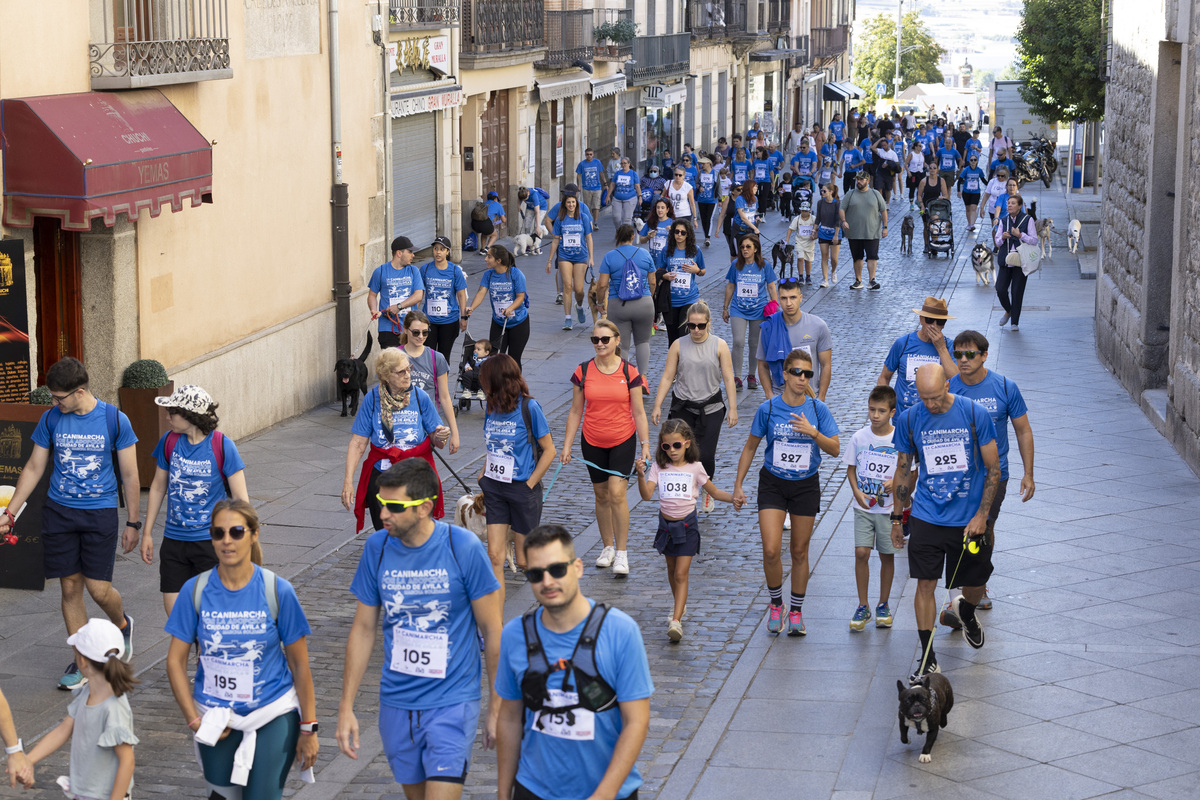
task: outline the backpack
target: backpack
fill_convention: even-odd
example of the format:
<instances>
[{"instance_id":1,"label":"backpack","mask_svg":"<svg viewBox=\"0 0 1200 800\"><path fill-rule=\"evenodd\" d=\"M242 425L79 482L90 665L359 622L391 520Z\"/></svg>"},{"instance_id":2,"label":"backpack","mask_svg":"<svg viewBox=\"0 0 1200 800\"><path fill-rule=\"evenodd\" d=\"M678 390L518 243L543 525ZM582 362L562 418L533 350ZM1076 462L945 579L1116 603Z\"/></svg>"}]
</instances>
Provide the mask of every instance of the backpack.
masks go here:
<instances>
[{"instance_id":1,"label":"backpack","mask_svg":"<svg viewBox=\"0 0 1200 800\"><path fill-rule=\"evenodd\" d=\"M536 208L540 207L541 202L548 202L549 197L549 193L545 190L539 187L534 187L529 190L529 196L526 201L526 205L530 208Z\"/></svg>"},{"instance_id":2,"label":"backpack","mask_svg":"<svg viewBox=\"0 0 1200 800\"><path fill-rule=\"evenodd\" d=\"M521 680L522 702L534 714L538 730L544 729L543 715L565 715L568 726L574 724L574 710L580 708L595 712L602 712L616 707L618 698L615 691L599 673L595 659L595 647L609 607L603 603L596 603L585 620L584 627L570 659L561 659L551 666L546 656L536 628L536 609L525 613L522 620L528 666ZM547 683L549 676L559 670L564 671L563 692L577 692L578 700L572 705L560 707L551 706ZM570 686L573 672L576 686Z\"/></svg>"},{"instance_id":3,"label":"backpack","mask_svg":"<svg viewBox=\"0 0 1200 800\"><path fill-rule=\"evenodd\" d=\"M125 507L125 501L122 493L123 483L119 465L116 444L119 434L119 415L116 407L109 403L104 403L108 437L109 441L112 467L116 478L119 507ZM49 410L45 417L51 448L53 448L55 430L57 425L64 413L56 406Z\"/></svg>"},{"instance_id":4,"label":"backpack","mask_svg":"<svg viewBox=\"0 0 1200 800\"><path fill-rule=\"evenodd\" d=\"M531 414L529 410L529 397L522 397L520 404L523 422L526 428L528 440L533 452L535 463L540 459L543 453L543 449L533 432Z\"/></svg>"},{"instance_id":5,"label":"backpack","mask_svg":"<svg viewBox=\"0 0 1200 800\"><path fill-rule=\"evenodd\" d=\"M269 612L273 621L278 621L279 607L277 581L277 575L264 567L259 567L263 575L265 586L265 593ZM200 615L200 599L215 569L210 569L197 575L192 594L193 608L199 618Z\"/></svg>"},{"instance_id":6,"label":"backpack","mask_svg":"<svg viewBox=\"0 0 1200 800\"><path fill-rule=\"evenodd\" d=\"M580 364L581 373L580 388L582 390L589 367L593 360L588 360ZM621 366L627 387L630 388L630 381L629 362L622 358L621 361Z\"/></svg>"},{"instance_id":7,"label":"backpack","mask_svg":"<svg viewBox=\"0 0 1200 800\"><path fill-rule=\"evenodd\" d=\"M478 235L474 232L469 232L464 239L463 250L469 252L473 252L477 251L479 246Z\"/></svg>"},{"instance_id":8,"label":"backpack","mask_svg":"<svg viewBox=\"0 0 1200 800\"><path fill-rule=\"evenodd\" d=\"M214 430L212 434L212 447L218 472L222 479L227 497L233 497L228 480L224 473L224 435L219 431ZM163 452L169 467L174 449L182 434L173 431L166 434Z\"/></svg>"},{"instance_id":9,"label":"backpack","mask_svg":"<svg viewBox=\"0 0 1200 800\"><path fill-rule=\"evenodd\" d=\"M620 282L617 292L617 296L623 303L640 298L646 294L646 277L636 265L632 258L626 257L625 263L622 269Z\"/></svg>"},{"instance_id":10,"label":"backpack","mask_svg":"<svg viewBox=\"0 0 1200 800\"><path fill-rule=\"evenodd\" d=\"M485 221L489 220L488 207L487 203L481 200L475 202L471 212L471 219L477 221Z\"/></svg>"}]
</instances>

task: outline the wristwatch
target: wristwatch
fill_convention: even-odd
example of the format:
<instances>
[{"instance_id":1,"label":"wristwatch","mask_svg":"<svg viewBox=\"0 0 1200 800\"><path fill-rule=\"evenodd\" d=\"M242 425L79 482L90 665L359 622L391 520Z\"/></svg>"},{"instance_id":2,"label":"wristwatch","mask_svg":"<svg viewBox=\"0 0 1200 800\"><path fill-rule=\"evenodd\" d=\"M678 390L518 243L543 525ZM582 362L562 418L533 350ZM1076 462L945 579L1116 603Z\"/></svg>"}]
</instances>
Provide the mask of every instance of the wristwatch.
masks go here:
<instances>
[{"instance_id":1,"label":"wristwatch","mask_svg":"<svg viewBox=\"0 0 1200 800\"><path fill-rule=\"evenodd\" d=\"M131 527L135 529L140 531L143 527L143 523L140 521L136 522L130 521L126 521L126 527Z\"/></svg>"},{"instance_id":2,"label":"wristwatch","mask_svg":"<svg viewBox=\"0 0 1200 800\"><path fill-rule=\"evenodd\" d=\"M301 732L307 734L317 734L319 727L318 721L312 721L314 722L301 723L299 727Z\"/></svg>"}]
</instances>

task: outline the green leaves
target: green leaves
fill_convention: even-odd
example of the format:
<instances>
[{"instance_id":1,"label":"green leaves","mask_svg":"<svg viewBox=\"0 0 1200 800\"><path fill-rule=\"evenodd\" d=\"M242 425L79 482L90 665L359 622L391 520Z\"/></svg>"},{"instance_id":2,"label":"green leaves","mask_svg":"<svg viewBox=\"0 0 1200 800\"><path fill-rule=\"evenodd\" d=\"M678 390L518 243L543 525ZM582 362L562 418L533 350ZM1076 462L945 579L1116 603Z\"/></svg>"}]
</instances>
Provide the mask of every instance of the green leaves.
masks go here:
<instances>
[{"instance_id":1,"label":"green leaves","mask_svg":"<svg viewBox=\"0 0 1200 800\"><path fill-rule=\"evenodd\" d=\"M1097 121L1103 117L1105 87L1103 76L1107 34L1101 18L1101 0L1025 0L1022 22L1017 34L1019 68L1025 84L1020 89L1021 96L1030 106L1032 112L1045 119Z\"/></svg>"},{"instance_id":2,"label":"green leaves","mask_svg":"<svg viewBox=\"0 0 1200 800\"><path fill-rule=\"evenodd\" d=\"M855 83L866 91L867 97L862 104L867 107L873 106L876 100L875 85L882 82L889 87L887 97L892 95L896 64L896 25L894 17L882 14L865 21L864 31L855 42L855 61L852 75ZM901 90L915 83L943 83L943 76L937 67L946 51L936 41L915 10L904 14L901 38L901 49L914 48L901 55Z\"/></svg>"}]
</instances>

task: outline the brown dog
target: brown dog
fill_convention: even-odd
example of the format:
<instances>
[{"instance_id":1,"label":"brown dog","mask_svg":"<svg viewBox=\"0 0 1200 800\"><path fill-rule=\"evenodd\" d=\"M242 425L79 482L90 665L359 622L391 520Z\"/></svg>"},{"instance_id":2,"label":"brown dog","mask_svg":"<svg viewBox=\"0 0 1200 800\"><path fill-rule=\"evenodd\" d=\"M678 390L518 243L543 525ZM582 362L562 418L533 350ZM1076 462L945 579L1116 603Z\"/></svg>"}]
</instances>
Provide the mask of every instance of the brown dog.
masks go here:
<instances>
[{"instance_id":1,"label":"brown dog","mask_svg":"<svg viewBox=\"0 0 1200 800\"><path fill-rule=\"evenodd\" d=\"M486 511L484 497L481 493L462 495L455 506L454 524L472 531L486 544L487 538ZM516 573L515 544L510 540L507 544L506 564L511 572Z\"/></svg>"},{"instance_id":2,"label":"brown dog","mask_svg":"<svg viewBox=\"0 0 1200 800\"><path fill-rule=\"evenodd\" d=\"M605 317L604 311L600 301L600 296L597 290L596 281L593 279L589 284L589 288L587 294L588 302L592 317L593 322Z\"/></svg>"}]
</instances>

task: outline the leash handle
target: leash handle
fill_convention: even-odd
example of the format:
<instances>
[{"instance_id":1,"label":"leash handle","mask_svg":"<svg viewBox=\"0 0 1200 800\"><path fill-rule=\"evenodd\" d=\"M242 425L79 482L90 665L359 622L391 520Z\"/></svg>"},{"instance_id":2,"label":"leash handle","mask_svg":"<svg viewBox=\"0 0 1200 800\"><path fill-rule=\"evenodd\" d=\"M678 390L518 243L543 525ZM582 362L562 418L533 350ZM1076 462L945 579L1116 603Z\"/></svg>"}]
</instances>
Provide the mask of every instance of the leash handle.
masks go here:
<instances>
[{"instance_id":1,"label":"leash handle","mask_svg":"<svg viewBox=\"0 0 1200 800\"><path fill-rule=\"evenodd\" d=\"M559 460L551 479L543 495L543 503L547 499L563 466L563 462Z\"/></svg>"}]
</instances>

